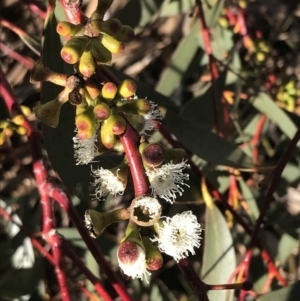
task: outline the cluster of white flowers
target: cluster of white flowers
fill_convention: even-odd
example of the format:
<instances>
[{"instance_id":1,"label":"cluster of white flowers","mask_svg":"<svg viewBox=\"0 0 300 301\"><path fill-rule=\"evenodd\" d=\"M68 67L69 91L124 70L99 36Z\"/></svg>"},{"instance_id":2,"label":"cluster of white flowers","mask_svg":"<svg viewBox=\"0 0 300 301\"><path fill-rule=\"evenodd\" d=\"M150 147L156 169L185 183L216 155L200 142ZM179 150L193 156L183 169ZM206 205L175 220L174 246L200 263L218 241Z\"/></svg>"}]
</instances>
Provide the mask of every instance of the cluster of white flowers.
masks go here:
<instances>
[{"instance_id":1,"label":"cluster of white flowers","mask_svg":"<svg viewBox=\"0 0 300 301\"><path fill-rule=\"evenodd\" d=\"M181 196L184 190L181 185L190 186L183 181L189 179L189 175L182 172L188 166L185 161L180 162L182 163L176 164L170 163L164 164L160 167L151 169L147 168L146 173L149 179L152 192L154 196L158 196L162 198L171 203L175 202L177 192Z\"/></svg>"}]
</instances>

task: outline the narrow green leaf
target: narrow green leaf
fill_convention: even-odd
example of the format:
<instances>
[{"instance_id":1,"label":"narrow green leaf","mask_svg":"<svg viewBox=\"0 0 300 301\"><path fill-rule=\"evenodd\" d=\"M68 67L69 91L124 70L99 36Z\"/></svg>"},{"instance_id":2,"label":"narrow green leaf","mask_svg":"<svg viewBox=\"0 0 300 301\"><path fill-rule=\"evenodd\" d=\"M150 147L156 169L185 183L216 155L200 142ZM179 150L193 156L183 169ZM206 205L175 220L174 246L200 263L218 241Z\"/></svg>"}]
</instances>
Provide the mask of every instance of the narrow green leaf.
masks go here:
<instances>
[{"instance_id":1,"label":"narrow green leaf","mask_svg":"<svg viewBox=\"0 0 300 301\"><path fill-rule=\"evenodd\" d=\"M285 233L286 234L283 234L280 240L278 248L278 256L277 256L283 266L285 263L288 257L297 246L298 246L299 242L298 240L294 238L290 235Z\"/></svg>"},{"instance_id":2,"label":"narrow green leaf","mask_svg":"<svg viewBox=\"0 0 300 301\"><path fill-rule=\"evenodd\" d=\"M167 17L179 14L183 14L191 11L195 4L195 1L191 0L175 0L171 1L169 0L165 0L161 8L160 15L160 17Z\"/></svg>"},{"instance_id":3,"label":"narrow green leaf","mask_svg":"<svg viewBox=\"0 0 300 301\"><path fill-rule=\"evenodd\" d=\"M188 102L183 108L181 112L181 116L200 125L205 126L208 128L212 127L214 123L214 107L218 108L217 109L218 121L220 127L224 126L223 106L221 102L223 93L227 72L222 72L217 80L215 84L215 98L214 93L212 86L202 95Z\"/></svg>"},{"instance_id":4,"label":"narrow green leaf","mask_svg":"<svg viewBox=\"0 0 300 301\"><path fill-rule=\"evenodd\" d=\"M204 254L203 257L203 262L201 276L202 281L208 284L216 284L227 283L229 278L236 267L236 260L232 237L227 225L224 217L216 206L209 207L206 208L205 223ZM232 300L234 291L211 291L207 294L210 300L214 300L223 301Z\"/></svg>"},{"instance_id":5,"label":"narrow green leaf","mask_svg":"<svg viewBox=\"0 0 300 301\"><path fill-rule=\"evenodd\" d=\"M296 132L297 128L295 125L284 111L280 108L277 105L266 93L260 92L254 97L253 98L252 105L259 111L264 114L271 120L278 125L281 130L288 138L292 139Z\"/></svg>"},{"instance_id":6,"label":"narrow green leaf","mask_svg":"<svg viewBox=\"0 0 300 301\"><path fill-rule=\"evenodd\" d=\"M299 300L300 292L300 282L298 279L298 281L294 283L294 284L281 289L270 292L259 297L258 297L257 301L294 301Z\"/></svg>"},{"instance_id":7,"label":"narrow green leaf","mask_svg":"<svg viewBox=\"0 0 300 301\"><path fill-rule=\"evenodd\" d=\"M208 4L209 2L210 6L209 8L206 4L206 1L201 1L204 12L204 14L206 21L207 26L210 28L214 27L223 9L225 0L219 0L215 1L215 0L210 1L208 0Z\"/></svg>"},{"instance_id":8,"label":"narrow green leaf","mask_svg":"<svg viewBox=\"0 0 300 301\"><path fill-rule=\"evenodd\" d=\"M197 37L199 34L199 24L197 21L193 26L190 32L187 36L182 39L174 53L169 67L164 71L156 87L156 91L166 96L171 96L174 91L179 85L184 75L197 51L198 47L197 42Z\"/></svg>"},{"instance_id":9,"label":"narrow green leaf","mask_svg":"<svg viewBox=\"0 0 300 301\"><path fill-rule=\"evenodd\" d=\"M234 144L224 139L213 133L206 128L186 119L171 111L167 111L167 113L164 122L166 126L188 150L207 161L219 165L223 165L238 168L249 168L253 167L251 158L250 158L240 149Z\"/></svg>"}]
</instances>

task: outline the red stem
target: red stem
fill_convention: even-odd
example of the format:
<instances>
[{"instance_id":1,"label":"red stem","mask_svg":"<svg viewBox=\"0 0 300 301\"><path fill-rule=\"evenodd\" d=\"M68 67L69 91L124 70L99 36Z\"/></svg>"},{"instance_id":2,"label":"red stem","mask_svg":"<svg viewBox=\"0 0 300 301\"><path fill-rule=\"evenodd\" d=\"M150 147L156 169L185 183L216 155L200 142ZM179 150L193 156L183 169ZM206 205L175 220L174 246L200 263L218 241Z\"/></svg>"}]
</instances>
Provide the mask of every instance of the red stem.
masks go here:
<instances>
[{"instance_id":1,"label":"red stem","mask_svg":"<svg viewBox=\"0 0 300 301\"><path fill-rule=\"evenodd\" d=\"M62 188L54 186L53 184L48 182L49 183L45 183L44 187L48 192L50 197L54 199L69 215L72 221L78 230L85 243L97 262L103 270L112 284L112 285L123 301L132 301L132 300L126 289L123 284L110 265L105 259L95 241L89 236L88 232L82 222L82 220L73 206L70 198L65 192Z\"/></svg>"},{"instance_id":2,"label":"red stem","mask_svg":"<svg viewBox=\"0 0 300 301\"><path fill-rule=\"evenodd\" d=\"M4 44L0 42L0 50L9 56L22 64L27 68L30 70L32 69L34 65L34 61L31 58L25 57L12 49L8 47Z\"/></svg>"},{"instance_id":3,"label":"red stem","mask_svg":"<svg viewBox=\"0 0 300 301\"><path fill-rule=\"evenodd\" d=\"M138 150L138 143L139 135L135 129L131 126L129 122L127 122L126 130L123 134L119 136L125 152L127 160L128 160L133 181L134 186L135 196L149 194L150 186L149 181L145 173L142 161L141 156Z\"/></svg>"},{"instance_id":4,"label":"red stem","mask_svg":"<svg viewBox=\"0 0 300 301\"><path fill-rule=\"evenodd\" d=\"M33 12L37 14L41 19L45 20L46 16L46 9L42 2L41 1L33 0L23 0Z\"/></svg>"},{"instance_id":5,"label":"red stem","mask_svg":"<svg viewBox=\"0 0 300 301\"><path fill-rule=\"evenodd\" d=\"M79 0L59 0L66 15L67 19L70 23L76 24L80 24L84 23L87 19L87 18L83 13L81 10L81 1Z\"/></svg>"}]
</instances>

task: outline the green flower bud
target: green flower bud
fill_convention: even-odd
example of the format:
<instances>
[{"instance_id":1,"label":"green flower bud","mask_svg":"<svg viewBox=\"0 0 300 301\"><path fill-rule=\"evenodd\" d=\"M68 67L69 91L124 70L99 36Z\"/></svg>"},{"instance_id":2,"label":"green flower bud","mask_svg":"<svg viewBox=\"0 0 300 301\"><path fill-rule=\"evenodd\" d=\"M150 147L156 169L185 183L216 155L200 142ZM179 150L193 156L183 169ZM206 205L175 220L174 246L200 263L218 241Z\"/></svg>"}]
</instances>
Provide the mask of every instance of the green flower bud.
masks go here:
<instances>
[{"instance_id":1,"label":"green flower bud","mask_svg":"<svg viewBox=\"0 0 300 301\"><path fill-rule=\"evenodd\" d=\"M178 148L176 149L168 149L164 151L166 151L165 156L165 161L167 162L171 162L175 164L179 164L180 163L184 160L184 161L188 160L188 155L184 149Z\"/></svg>"},{"instance_id":2,"label":"green flower bud","mask_svg":"<svg viewBox=\"0 0 300 301\"><path fill-rule=\"evenodd\" d=\"M59 35L64 36L73 36L82 32L83 32L84 28L84 25L82 24L73 24L65 21L63 22L59 22L57 25L56 30Z\"/></svg>"},{"instance_id":3,"label":"green flower bud","mask_svg":"<svg viewBox=\"0 0 300 301\"><path fill-rule=\"evenodd\" d=\"M117 93L117 89L116 85L112 82L108 82L103 85L101 92L103 98L110 101L114 99Z\"/></svg>"},{"instance_id":4,"label":"green flower bud","mask_svg":"<svg viewBox=\"0 0 300 301\"><path fill-rule=\"evenodd\" d=\"M133 40L134 40L135 36L134 30L129 26L127 25L123 25L121 31L115 36L114 37L119 41L125 43L127 43Z\"/></svg>"},{"instance_id":5,"label":"green flower bud","mask_svg":"<svg viewBox=\"0 0 300 301\"><path fill-rule=\"evenodd\" d=\"M82 75L87 78L90 78L94 73L96 69L96 64L91 50L86 49L80 58L79 65L79 70Z\"/></svg>"},{"instance_id":6,"label":"green flower bud","mask_svg":"<svg viewBox=\"0 0 300 301\"><path fill-rule=\"evenodd\" d=\"M93 107L87 107L89 108L82 113L76 116L75 121L76 126L78 131L78 137L83 140L88 139L95 133L96 127L96 120L93 111Z\"/></svg>"},{"instance_id":7,"label":"green flower bud","mask_svg":"<svg viewBox=\"0 0 300 301\"><path fill-rule=\"evenodd\" d=\"M115 135L120 135L125 132L126 126L126 122L124 118L117 114L111 114L109 118L103 122L103 126L105 126L108 131Z\"/></svg>"},{"instance_id":8,"label":"green flower bud","mask_svg":"<svg viewBox=\"0 0 300 301\"><path fill-rule=\"evenodd\" d=\"M98 119L101 121L105 120L109 118L111 114L111 110L108 105L103 102L99 99L94 107L94 109L93 110L96 117Z\"/></svg>"},{"instance_id":9,"label":"green flower bud","mask_svg":"<svg viewBox=\"0 0 300 301\"><path fill-rule=\"evenodd\" d=\"M160 269L163 263L163 258L157 247L153 244L149 237L145 236L143 238L142 236L142 241L145 248L146 254L146 263L147 269L151 271L155 271Z\"/></svg>"},{"instance_id":10,"label":"green flower bud","mask_svg":"<svg viewBox=\"0 0 300 301\"><path fill-rule=\"evenodd\" d=\"M125 98L133 96L135 94L137 87L136 89L136 85L134 81L130 79L126 79L120 83L118 87L118 91L121 96Z\"/></svg>"},{"instance_id":11,"label":"green flower bud","mask_svg":"<svg viewBox=\"0 0 300 301\"><path fill-rule=\"evenodd\" d=\"M17 115L12 118L12 122L17 125L22 125L24 123L25 119L25 117L23 115L19 114Z\"/></svg>"},{"instance_id":12,"label":"green flower bud","mask_svg":"<svg viewBox=\"0 0 300 301\"><path fill-rule=\"evenodd\" d=\"M16 132L20 135L27 135L28 132L27 128L26 128L23 126L16 126L15 131L16 129Z\"/></svg>"},{"instance_id":13,"label":"green flower bud","mask_svg":"<svg viewBox=\"0 0 300 301\"><path fill-rule=\"evenodd\" d=\"M110 129L104 121L101 126L100 133L101 140L103 145L108 149L111 149L116 145L117 141L117 137L112 133Z\"/></svg>"},{"instance_id":14,"label":"green flower bud","mask_svg":"<svg viewBox=\"0 0 300 301\"><path fill-rule=\"evenodd\" d=\"M97 39L93 39L91 43L91 49L94 57L97 63L104 64L110 64L110 63L112 59L112 55L110 51L101 43L101 40Z\"/></svg>"},{"instance_id":15,"label":"green flower bud","mask_svg":"<svg viewBox=\"0 0 300 301\"><path fill-rule=\"evenodd\" d=\"M35 64L31 72L30 81L32 83L34 83L42 81L48 81L61 86L66 86L67 78L68 78L66 74L63 74L54 72L49 68L48 68L42 60L38 60Z\"/></svg>"},{"instance_id":16,"label":"green flower bud","mask_svg":"<svg viewBox=\"0 0 300 301\"><path fill-rule=\"evenodd\" d=\"M105 21L99 20L100 19L94 20L92 20L91 23L93 27L97 32L104 33L110 36L114 37L120 33L121 33L122 29L122 25L121 21L115 18L112 18Z\"/></svg>"},{"instance_id":17,"label":"green flower bud","mask_svg":"<svg viewBox=\"0 0 300 301\"><path fill-rule=\"evenodd\" d=\"M112 53L119 53L123 51L124 49L124 44L121 42L115 39L114 37L105 34L101 36L101 41L103 45L104 46Z\"/></svg>"},{"instance_id":18,"label":"green flower bud","mask_svg":"<svg viewBox=\"0 0 300 301\"><path fill-rule=\"evenodd\" d=\"M89 38L87 37L71 37L73 38L68 41L67 41L65 45L62 47L61 52L61 56L64 61L70 64L74 64L78 62L86 47L88 42L89 42Z\"/></svg>"}]
</instances>

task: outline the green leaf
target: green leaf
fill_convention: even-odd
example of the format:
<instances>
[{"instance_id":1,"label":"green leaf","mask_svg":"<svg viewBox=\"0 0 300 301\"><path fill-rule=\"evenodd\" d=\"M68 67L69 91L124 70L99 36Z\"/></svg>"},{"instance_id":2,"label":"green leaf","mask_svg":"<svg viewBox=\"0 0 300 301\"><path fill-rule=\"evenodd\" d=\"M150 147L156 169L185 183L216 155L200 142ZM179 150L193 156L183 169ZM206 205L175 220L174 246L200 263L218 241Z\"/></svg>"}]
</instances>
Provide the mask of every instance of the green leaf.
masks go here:
<instances>
[{"instance_id":1,"label":"green leaf","mask_svg":"<svg viewBox=\"0 0 300 301\"><path fill-rule=\"evenodd\" d=\"M202 281L208 284L216 284L227 283L230 276L235 269L236 265L235 251L234 250L232 237L227 225L224 217L214 203L212 207L207 206L205 217L205 226L204 249L203 262L201 276ZM234 292L232 291L211 291L207 294L210 300L214 300L223 301L232 300Z\"/></svg>"},{"instance_id":2,"label":"green leaf","mask_svg":"<svg viewBox=\"0 0 300 301\"><path fill-rule=\"evenodd\" d=\"M158 13L162 4L162 0L130 0L119 13L117 17L122 23L130 26L137 31L141 29L153 19Z\"/></svg>"},{"instance_id":3,"label":"green leaf","mask_svg":"<svg viewBox=\"0 0 300 301\"><path fill-rule=\"evenodd\" d=\"M300 292L300 282L298 279L298 281L294 283L294 284L281 289L270 292L259 297L258 298L257 300L260 301L294 301L299 300Z\"/></svg>"},{"instance_id":4,"label":"green leaf","mask_svg":"<svg viewBox=\"0 0 300 301\"><path fill-rule=\"evenodd\" d=\"M223 9L225 0L216 0L218 1L212 0L207 0L207 2L205 1L201 1L203 9L206 22L206 23L209 29L210 28L214 27ZM209 3L210 7L207 6L206 3Z\"/></svg>"},{"instance_id":5,"label":"green leaf","mask_svg":"<svg viewBox=\"0 0 300 301\"><path fill-rule=\"evenodd\" d=\"M225 84L226 76L227 72L222 72L219 77L216 81L215 86L215 98L214 93L212 86L202 95L188 102L183 108L181 112L181 116L200 125L210 128L214 125L214 107L218 108L217 109L218 120L219 126L223 127L224 125L223 106L221 102L222 97Z\"/></svg>"},{"instance_id":6,"label":"green leaf","mask_svg":"<svg viewBox=\"0 0 300 301\"><path fill-rule=\"evenodd\" d=\"M196 3L192 0L175 0L171 1L169 0L165 0L161 8L160 15L160 17L167 17L179 14L183 14L191 11L195 4Z\"/></svg>"},{"instance_id":7,"label":"green leaf","mask_svg":"<svg viewBox=\"0 0 300 301\"><path fill-rule=\"evenodd\" d=\"M181 40L177 48L174 53L169 67L165 69L156 87L156 91L166 96L171 96L176 88L178 87L185 73L193 59L198 49L197 41L197 37L199 34L199 24L197 21L193 26L189 34Z\"/></svg>"},{"instance_id":8,"label":"green leaf","mask_svg":"<svg viewBox=\"0 0 300 301\"><path fill-rule=\"evenodd\" d=\"M260 92L253 99L251 103L257 110L264 114L271 120L278 125L281 130L288 138L292 139L296 132L297 128L295 125L284 111L277 106L277 105L266 93Z\"/></svg>"},{"instance_id":9,"label":"green leaf","mask_svg":"<svg viewBox=\"0 0 300 301\"><path fill-rule=\"evenodd\" d=\"M252 168L252 160L240 149L236 145L213 133L206 128L186 119L171 111L167 111L167 113L164 122L169 131L176 136L179 141L190 151L205 160L218 165L223 165L238 168Z\"/></svg>"},{"instance_id":10,"label":"green leaf","mask_svg":"<svg viewBox=\"0 0 300 301\"><path fill-rule=\"evenodd\" d=\"M278 248L278 256L277 256L281 263L282 264L284 264L288 257L291 253L297 246L299 243L299 241L291 236L291 235L284 233L286 234L283 234L280 240Z\"/></svg>"}]
</instances>

